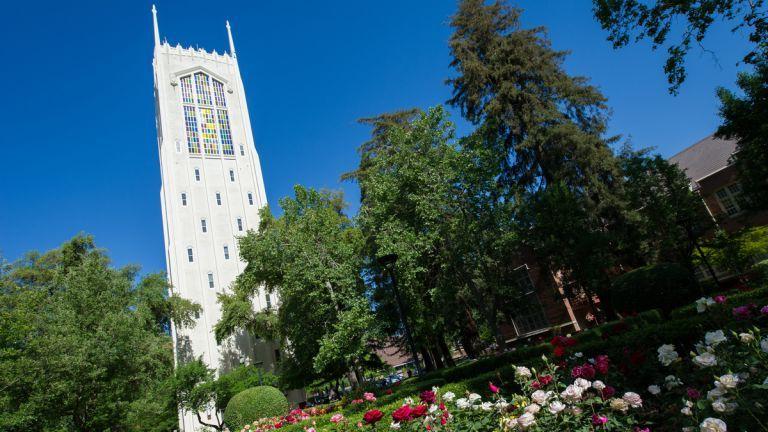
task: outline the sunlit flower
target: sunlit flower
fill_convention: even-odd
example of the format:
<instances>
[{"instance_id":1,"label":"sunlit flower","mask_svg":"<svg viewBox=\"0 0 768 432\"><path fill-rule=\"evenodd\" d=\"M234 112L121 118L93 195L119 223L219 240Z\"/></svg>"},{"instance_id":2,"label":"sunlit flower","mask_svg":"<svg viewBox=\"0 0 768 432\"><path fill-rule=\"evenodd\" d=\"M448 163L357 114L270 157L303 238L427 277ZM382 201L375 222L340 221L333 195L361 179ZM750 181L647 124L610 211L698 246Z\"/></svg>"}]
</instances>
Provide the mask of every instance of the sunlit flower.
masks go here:
<instances>
[{"instance_id":1,"label":"sunlit flower","mask_svg":"<svg viewBox=\"0 0 768 432\"><path fill-rule=\"evenodd\" d=\"M533 414L533 415L537 414L540 410L541 406L533 402L533 404L526 406L524 410L527 413Z\"/></svg>"},{"instance_id":2,"label":"sunlit flower","mask_svg":"<svg viewBox=\"0 0 768 432\"><path fill-rule=\"evenodd\" d=\"M473 404L481 399L481 397L479 394L475 393L472 393L468 395L468 399L471 404Z\"/></svg>"},{"instance_id":3,"label":"sunlit flower","mask_svg":"<svg viewBox=\"0 0 768 432\"><path fill-rule=\"evenodd\" d=\"M561 402L556 400L552 402L551 402L548 407L549 411L554 414L557 414L564 410L567 407Z\"/></svg>"},{"instance_id":4,"label":"sunlit flower","mask_svg":"<svg viewBox=\"0 0 768 432\"><path fill-rule=\"evenodd\" d=\"M700 425L700 432L727 432L727 426L725 422L719 419L710 417L705 419Z\"/></svg>"},{"instance_id":5,"label":"sunlit flower","mask_svg":"<svg viewBox=\"0 0 768 432\"><path fill-rule=\"evenodd\" d=\"M515 368L515 376L518 378L529 378L532 376L531 371L526 367L522 366L518 366L516 367Z\"/></svg>"},{"instance_id":6,"label":"sunlit flower","mask_svg":"<svg viewBox=\"0 0 768 432\"><path fill-rule=\"evenodd\" d=\"M727 374L719 377L715 382L716 387L721 387L727 390L735 389L738 385L740 381L739 377L735 375L731 374Z\"/></svg>"},{"instance_id":7,"label":"sunlit flower","mask_svg":"<svg viewBox=\"0 0 768 432\"><path fill-rule=\"evenodd\" d=\"M448 391L442 395L442 400L446 401L447 402L451 402L454 400L455 396L456 395L452 392Z\"/></svg>"},{"instance_id":8,"label":"sunlit flower","mask_svg":"<svg viewBox=\"0 0 768 432\"><path fill-rule=\"evenodd\" d=\"M525 413L518 418L518 424L524 429L534 425L536 422L534 415L530 413Z\"/></svg>"},{"instance_id":9,"label":"sunlit flower","mask_svg":"<svg viewBox=\"0 0 768 432\"><path fill-rule=\"evenodd\" d=\"M601 391L606 387L604 383L602 381L598 380L597 380L592 383L592 387L597 390L600 391Z\"/></svg>"},{"instance_id":10,"label":"sunlit flower","mask_svg":"<svg viewBox=\"0 0 768 432\"><path fill-rule=\"evenodd\" d=\"M628 403L630 407L634 408L638 408L642 407L642 399L639 394L632 392L626 392L622 397L623 400Z\"/></svg>"},{"instance_id":11,"label":"sunlit flower","mask_svg":"<svg viewBox=\"0 0 768 432\"><path fill-rule=\"evenodd\" d=\"M544 404L551 397L552 393L551 391L546 392L541 390L536 390L538 391L533 392L531 396L531 400L536 403L539 404Z\"/></svg>"},{"instance_id":12,"label":"sunlit flower","mask_svg":"<svg viewBox=\"0 0 768 432\"><path fill-rule=\"evenodd\" d=\"M614 398L612 400L611 398L609 405L611 409L624 413L629 409L629 404L624 399Z\"/></svg>"}]
</instances>

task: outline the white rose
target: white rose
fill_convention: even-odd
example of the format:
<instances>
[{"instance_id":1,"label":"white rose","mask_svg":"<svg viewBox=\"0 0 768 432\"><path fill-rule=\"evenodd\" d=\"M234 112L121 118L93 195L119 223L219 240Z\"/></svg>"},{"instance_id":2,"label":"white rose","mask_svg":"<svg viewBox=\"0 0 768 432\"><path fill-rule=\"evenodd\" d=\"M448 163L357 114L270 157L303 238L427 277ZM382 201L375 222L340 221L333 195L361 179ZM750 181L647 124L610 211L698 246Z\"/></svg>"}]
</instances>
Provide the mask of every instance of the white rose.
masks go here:
<instances>
[{"instance_id":1,"label":"white rose","mask_svg":"<svg viewBox=\"0 0 768 432\"><path fill-rule=\"evenodd\" d=\"M719 419L710 417L705 419L700 425L700 432L727 432L727 426L725 422Z\"/></svg>"},{"instance_id":2,"label":"white rose","mask_svg":"<svg viewBox=\"0 0 768 432\"><path fill-rule=\"evenodd\" d=\"M717 378L715 383L716 387L720 387L729 390L734 389L739 385L740 379L736 376L732 374L727 374Z\"/></svg>"},{"instance_id":3,"label":"white rose","mask_svg":"<svg viewBox=\"0 0 768 432\"><path fill-rule=\"evenodd\" d=\"M497 409L501 411L505 410L509 405L510 404L503 399L499 399L495 404Z\"/></svg>"},{"instance_id":4,"label":"white rose","mask_svg":"<svg viewBox=\"0 0 768 432\"><path fill-rule=\"evenodd\" d=\"M574 355L574 357L578 358L582 358L583 357L583 353L579 352L576 352Z\"/></svg>"},{"instance_id":5,"label":"white rose","mask_svg":"<svg viewBox=\"0 0 768 432\"><path fill-rule=\"evenodd\" d=\"M461 398L457 400L456 403L457 408L462 409L466 409L470 407L471 405L471 403L465 398Z\"/></svg>"},{"instance_id":6,"label":"white rose","mask_svg":"<svg viewBox=\"0 0 768 432\"><path fill-rule=\"evenodd\" d=\"M638 408L642 407L642 399L639 394L632 392L627 392L623 395L622 399L629 404L630 407L634 408Z\"/></svg>"},{"instance_id":7,"label":"white rose","mask_svg":"<svg viewBox=\"0 0 768 432\"><path fill-rule=\"evenodd\" d=\"M705 341L706 345L711 346L715 346L727 340L723 330L717 330L712 332L707 332L705 335Z\"/></svg>"},{"instance_id":8,"label":"white rose","mask_svg":"<svg viewBox=\"0 0 768 432\"><path fill-rule=\"evenodd\" d=\"M524 410L527 413L533 414L533 415L537 414L540 410L541 406L533 402L533 404L526 406Z\"/></svg>"},{"instance_id":9,"label":"white rose","mask_svg":"<svg viewBox=\"0 0 768 432\"><path fill-rule=\"evenodd\" d=\"M449 392L444 393L442 396L443 401L450 402L454 401L455 395L454 393L449 391Z\"/></svg>"},{"instance_id":10,"label":"white rose","mask_svg":"<svg viewBox=\"0 0 768 432\"><path fill-rule=\"evenodd\" d=\"M480 405L480 409L484 411L491 411L493 408L493 403L489 402L484 402Z\"/></svg>"},{"instance_id":11,"label":"white rose","mask_svg":"<svg viewBox=\"0 0 768 432\"><path fill-rule=\"evenodd\" d=\"M541 390L536 390L531 396L531 398L535 403L540 404L544 404L548 400L552 393L550 390L550 392L546 392Z\"/></svg>"},{"instance_id":12,"label":"white rose","mask_svg":"<svg viewBox=\"0 0 768 432\"><path fill-rule=\"evenodd\" d=\"M592 386L595 390L602 391L606 387L604 383L602 382L603 381L597 380L593 382Z\"/></svg>"},{"instance_id":13,"label":"white rose","mask_svg":"<svg viewBox=\"0 0 768 432\"><path fill-rule=\"evenodd\" d=\"M515 376L518 378L530 378L532 375L531 371L526 367L522 366L519 366L515 368Z\"/></svg>"},{"instance_id":14,"label":"white rose","mask_svg":"<svg viewBox=\"0 0 768 432\"><path fill-rule=\"evenodd\" d=\"M679 356L675 349L675 346L670 344L664 344L657 349L658 355L658 359L663 366L668 366L679 358Z\"/></svg>"},{"instance_id":15,"label":"white rose","mask_svg":"<svg viewBox=\"0 0 768 432\"><path fill-rule=\"evenodd\" d=\"M687 407L683 407L680 412L684 415L687 416L692 416L693 413L692 412L691 408L686 406Z\"/></svg>"},{"instance_id":16,"label":"white rose","mask_svg":"<svg viewBox=\"0 0 768 432\"><path fill-rule=\"evenodd\" d=\"M729 402L725 399L721 399L714 400L711 405L713 410L719 413L727 413L725 414L732 413L738 406L738 404Z\"/></svg>"},{"instance_id":17,"label":"white rose","mask_svg":"<svg viewBox=\"0 0 768 432\"><path fill-rule=\"evenodd\" d=\"M469 402L472 403L472 404L481 399L481 397L480 395L475 393L471 393L468 397Z\"/></svg>"},{"instance_id":18,"label":"white rose","mask_svg":"<svg viewBox=\"0 0 768 432\"><path fill-rule=\"evenodd\" d=\"M390 429L397 430L399 430L401 426L400 423L396 422L393 421L390 426Z\"/></svg>"},{"instance_id":19,"label":"white rose","mask_svg":"<svg viewBox=\"0 0 768 432\"><path fill-rule=\"evenodd\" d=\"M556 400L552 402L551 402L548 407L549 411L554 414L557 414L565 409L566 406L561 402Z\"/></svg>"},{"instance_id":20,"label":"white rose","mask_svg":"<svg viewBox=\"0 0 768 432\"><path fill-rule=\"evenodd\" d=\"M528 428L536 423L534 415L530 413L525 413L519 417L518 420L518 424L524 429Z\"/></svg>"},{"instance_id":21,"label":"white rose","mask_svg":"<svg viewBox=\"0 0 768 432\"><path fill-rule=\"evenodd\" d=\"M574 386L575 385L583 389L587 389L591 387L592 383L589 381L585 379L581 378L577 378L574 382Z\"/></svg>"},{"instance_id":22,"label":"white rose","mask_svg":"<svg viewBox=\"0 0 768 432\"><path fill-rule=\"evenodd\" d=\"M717 365L717 359L715 355L711 353L707 352L702 354L698 355L693 358L693 362L697 365L703 368L709 367Z\"/></svg>"},{"instance_id":23,"label":"white rose","mask_svg":"<svg viewBox=\"0 0 768 432\"><path fill-rule=\"evenodd\" d=\"M702 313L707 310L707 308L715 304L715 302L713 298L709 297L703 297L695 301L697 311L698 313Z\"/></svg>"},{"instance_id":24,"label":"white rose","mask_svg":"<svg viewBox=\"0 0 768 432\"><path fill-rule=\"evenodd\" d=\"M707 399L711 401L715 400L719 398L720 398L726 394L726 390L723 388L717 387L707 392Z\"/></svg>"},{"instance_id":25,"label":"white rose","mask_svg":"<svg viewBox=\"0 0 768 432\"><path fill-rule=\"evenodd\" d=\"M580 400L583 392L583 388L575 385L570 385L561 393L561 397L568 402L575 402Z\"/></svg>"},{"instance_id":26,"label":"white rose","mask_svg":"<svg viewBox=\"0 0 768 432\"><path fill-rule=\"evenodd\" d=\"M665 379L665 387L669 390L670 390L683 384L683 383L680 379L673 375L668 375Z\"/></svg>"},{"instance_id":27,"label":"white rose","mask_svg":"<svg viewBox=\"0 0 768 432\"><path fill-rule=\"evenodd\" d=\"M627 411L629 407L629 405L625 400L617 398L614 398L610 400L610 408L616 411L619 411L623 413Z\"/></svg>"},{"instance_id":28,"label":"white rose","mask_svg":"<svg viewBox=\"0 0 768 432\"><path fill-rule=\"evenodd\" d=\"M657 385L649 385L647 389L649 393L650 393L653 395L657 395L661 392L661 388Z\"/></svg>"},{"instance_id":29,"label":"white rose","mask_svg":"<svg viewBox=\"0 0 768 432\"><path fill-rule=\"evenodd\" d=\"M739 333L739 338L742 343L750 343L754 341L755 340L754 336L750 333Z\"/></svg>"},{"instance_id":30,"label":"white rose","mask_svg":"<svg viewBox=\"0 0 768 432\"><path fill-rule=\"evenodd\" d=\"M766 353L768 353L768 337L764 338L763 338L760 343L761 350Z\"/></svg>"}]
</instances>

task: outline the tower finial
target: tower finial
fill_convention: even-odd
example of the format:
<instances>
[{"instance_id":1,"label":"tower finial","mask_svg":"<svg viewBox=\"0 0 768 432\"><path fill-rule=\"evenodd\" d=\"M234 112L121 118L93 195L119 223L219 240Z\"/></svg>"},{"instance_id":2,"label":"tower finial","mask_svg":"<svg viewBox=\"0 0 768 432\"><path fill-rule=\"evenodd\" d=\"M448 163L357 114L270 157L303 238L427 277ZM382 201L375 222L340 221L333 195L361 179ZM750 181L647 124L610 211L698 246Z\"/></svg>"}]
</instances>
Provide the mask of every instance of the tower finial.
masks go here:
<instances>
[{"instance_id":1,"label":"tower finial","mask_svg":"<svg viewBox=\"0 0 768 432\"><path fill-rule=\"evenodd\" d=\"M158 24L157 15L157 10L154 4L152 6L153 21L154 35L155 46L159 46L160 44L159 28Z\"/></svg>"},{"instance_id":2,"label":"tower finial","mask_svg":"<svg viewBox=\"0 0 768 432\"><path fill-rule=\"evenodd\" d=\"M226 24L227 31L230 49L231 54L233 58L236 58L236 53L235 49L229 21L227 19Z\"/></svg>"}]
</instances>

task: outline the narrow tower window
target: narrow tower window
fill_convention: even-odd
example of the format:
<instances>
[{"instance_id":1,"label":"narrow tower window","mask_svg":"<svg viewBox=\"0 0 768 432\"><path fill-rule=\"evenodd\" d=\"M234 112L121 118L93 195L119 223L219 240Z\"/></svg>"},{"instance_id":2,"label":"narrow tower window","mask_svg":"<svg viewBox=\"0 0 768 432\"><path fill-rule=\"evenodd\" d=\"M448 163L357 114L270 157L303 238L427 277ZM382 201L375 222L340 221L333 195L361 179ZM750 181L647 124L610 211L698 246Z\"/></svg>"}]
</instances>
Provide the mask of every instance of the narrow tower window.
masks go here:
<instances>
[{"instance_id":1,"label":"narrow tower window","mask_svg":"<svg viewBox=\"0 0 768 432\"><path fill-rule=\"evenodd\" d=\"M181 201L183 206L186 206L187 204L187 197L186 193L181 192Z\"/></svg>"},{"instance_id":2,"label":"narrow tower window","mask_svg":"<svg viewBox=\"0 0 768 432\"><path fill-rule=\"evenodd\" d=\"M188 150L190 154L200 154L200 143L198 134L197 121L195 107L184 105L185 128L187 136Z\"/></svg>"},{"instance_id":3,"label":"narrow tower window","mask_svg":"<svg viewBox=\"0 0 768 432\"><path fill-rule=\"evenodd\" d=\"M248 192L247 196L249 204L249 205L253 205L254 204L253 195L251 192Z\"/></svg>"},{"instance_id":4,"label":"narrow tower window","mask_svg":"<svg viewBox=\"0 0 768 432\"><path fill-rule=\"evenodd\" d=\"M190 247L188 247L187 250L188 262L194 262L194 258L193 249Z\"/></svg>"},{"instance_id":5,"label":"narrow tower window","mask_svg":"<svg viewBox=\"0 0 768 432\"><path fill-rule=\"evenodd\" d=\"M234 151L232 137L229 120L228 118L228 114L226 109L217 109L218 118L219 122L218 122L220 138L221 139L223 154L225 155L234 156Z\"/></svg>"},{"instance_id":6,"label":"narrow tower window","mask_svg":"<svg viewBox=\"0 0 768 432\"><path fill-rule=\"evenodd\" d=\"M271 296L268 292L266 295L266 307L267 309L271 309L272 305L271 300Z\"/></svg>"},{"instance_id":7,"label":"narrow tower window","mask_svg":"<svg viewBox=\"0 0 768 432\"><path fill-rule=\"evenodd\" d=\"M198 104L203 105L212 105L211 100L210 88L209 83L209 76L203 73L199 72L194 74L195 80L195 88L197 95L197 100Z\"/></svg>"},{"instance_id":8,"label":"narrow tower window","mask_svg":"<svg viewBox=\"0 0 768 432\"><path fill-rule=\"evenodd\" d=\"M201 229L203 233L206 233L207 231L207 223L206 219L201 219Z\"/></svg>"},{"instance_id":9,"label":"narrow tower window","mask_svg":"<svg viewBox=\"0 0 768 432\"><path fill-rule=\"evenodd\" d=\"M235 180L235 175L234 170L230 169L229 172L229 174L231 182L234 182Z\"/></svg>"},{"instance_id":10,"label":"narrow tower window","mask_svg":"<svg viewBox=\"0 0 768 432\"><path fill-rule=\"evenodd\" d=\"M240 149L240 155L243 156L245 155L244 147L245 146L241 144L239 147Z\"/></svg>"},{"instance_id":11,"label":"narrow tower window","mask_svg":"<svg viewBox=\"0 0 768 432\"><path fill-rule=\"evenodd\" d=\"M229 247L226 245L223 246L224 258L225 260L229 260L230 256L229 251Z\"/></svg>"},{"instance_id":12,"label":"narrow tower window","mask_svg":"<svg viewBox=\"0 0 768 432\"><path fill-rule=\"evenodd\" d=\"M243 231L243 223L241 218L237 218L236 223L237 221L237 225L238 231Z\"/></svg>"},{"instance_id":13,"label":"narrow tower window","mask_svg":"<svg viewBox=\"0 0 768 432\"><path fill-rule=\"evenodd\" d=\"M194 171L195 179L196 181L200 181L201 180L201 176L199 168L195 168Z\"/></svg>"},{"instance_id":14,"label":"narrow tower window","mask_svg":"<svg viewBox=\"0 0 768 432\"><path fill-rule=\"evenodd\" d=\"M212 272L209 272L207 276L208 276L208 284L209 288L213 288L215 287L214 280L214 276Z\"/></svg>"},{"instance_id":15,"label":"narrow tower window","mask_svg":"<svg viewBox=\"0 0 768 432\"><path fill-rule=\"evenodd\" d=\"M219 192L216 192L215 196L216 198L217 205L221 205L222 204L221 195Z\"/></svg>"}]
</instances>

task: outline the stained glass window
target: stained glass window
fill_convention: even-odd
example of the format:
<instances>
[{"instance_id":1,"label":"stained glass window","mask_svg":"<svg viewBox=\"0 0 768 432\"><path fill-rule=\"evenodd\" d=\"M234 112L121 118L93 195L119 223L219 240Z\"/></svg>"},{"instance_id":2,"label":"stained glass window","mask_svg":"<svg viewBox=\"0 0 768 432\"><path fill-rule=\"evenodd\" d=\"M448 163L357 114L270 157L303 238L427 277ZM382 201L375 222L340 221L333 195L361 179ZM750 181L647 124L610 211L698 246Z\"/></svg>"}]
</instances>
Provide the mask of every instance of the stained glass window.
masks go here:
<instances>
[{"instance_id":1,"label":"stained glass window","mask_svg":"<svg viewBox=\"0 0 768 432\"><path fill-rule=\"evenodd\" d=\"M202 152L207 156L218 156L222 153L227 156L234 156L234 148L230 121L227 108L224 83L211 77L203 72L198 72L181 78L181 101L183 106L189 153L194 154L200 154L202 145Z\"/></svg>"},{"instance_id":2,"label":"stained glass window","mask_svg":"<svg viewBox=\"0 0 768 432\"><path fill-rule=\"evenodd\" d=\"M185 105L184 107L185 125L187 137L188 149L189 153L196 154L200 154L200 144L197 126L197 120L194 107Z\"/></svg>"},{"instance_id":3,"label":"stained glass window","mask_svg":"<svg viewBox=\"0 0 768 432\"><path fill-rule=\"evenodd\" d=\"M182 98L183 103L188 104L194 104L192 84L190 75L185 77L181 78Z\"/></svg>"},{"instance_id":4,"label":"stained glass window","mask_svg":"<svg viewBox=\"0 0 768 432\"><path fill-rule=\"evenodd\" d=\"M218 154L218 142L216 132L216 127L213 109L200 107L201 127L201 132L206 156L207 155L214 155Z\"/></svg>"},{"instance_id":5,"label":"stained glass window","mask_svg":"<svg viewBox=\"0 0 768 432\"><path fill-rule=\"evenodd\" d=\"M222 107L226 107L226 103L224 93L224 88L223 84L219 81L214 79L213 82L213 89L215 102L217 106Z\"/></svg>"},{"instance_id":6,"label":"stained glass window","mask_svg":"<svg viewBox=\"0 0 768 432\"><path fill-rule=\"evenodd\" d=\"M211 98L209 79L208 75L199 72L195 74L195 89L197 93L197 100L198 104L205 105L212 105Z\"/></svg>"},{"instance_id":7,"label":"stained glass window","mask_svg":"<svg viewBox=\"0 0 768 432\"><path fill-rule=\"evenodd\" d=\"M223 154L226 155L234 155L234 151L232 138L228 116L227 110L222 109L218 109L217 111L219 123L219 131L221 139Z\"/></svg>"}]
</instances>

